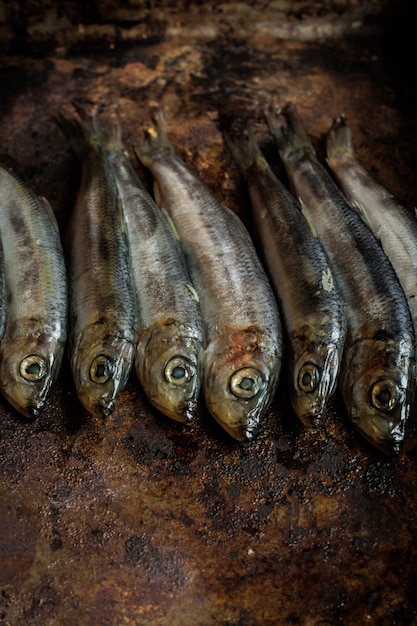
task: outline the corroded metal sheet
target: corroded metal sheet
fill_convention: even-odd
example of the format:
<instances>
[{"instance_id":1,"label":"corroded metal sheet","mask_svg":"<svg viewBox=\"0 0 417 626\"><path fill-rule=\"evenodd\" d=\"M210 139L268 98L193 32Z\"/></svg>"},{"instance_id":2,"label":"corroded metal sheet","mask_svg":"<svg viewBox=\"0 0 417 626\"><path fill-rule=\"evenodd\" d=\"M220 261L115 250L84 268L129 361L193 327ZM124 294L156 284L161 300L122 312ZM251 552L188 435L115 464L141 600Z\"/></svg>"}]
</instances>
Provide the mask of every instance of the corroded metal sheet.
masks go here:
<instances>
[{"instance_id":1,"label":"corroded metal sheet","mask_svg":"<svg viewBox=\"0 0 417 626\"><path fill-rule=\"evenodd\" d=\"M416 569L417 470L416 465L417 432L414 408L402 452L396 459L385 458L371 448L348 426L338 393L330 402L324 431L306 434L290 409L285 375L256 440L242 445L230 439L211 419L202 402L195 422L185 428L152 411L133 374L112 416L104 421L86 415L76 398L66 361L45 412L36 420L28 423L0 400L0 624L152 625L247 626L286 624L413 624L417 622ZM222 11L187 2L174 12L167 3L147 3L143 9L128 2L124 14L93 14L88 2L84 14L69 1L60 15L45 1L45 20L14 11L11 22L3 21L5 47L1 61L2 98L0 104L1 162L11 166L36 192L49 198L64 235L79 183L79 168L52 115L75 97L94 101L103 115L117 102L127 145L132 146L149 123L149 103L164 102L172 143L220 199L250 224L247 197L220 131L221 123L251 124L278 174L282 171L263 119L262 106L271 98L295 102L321 156L323 152L322 135L342 111L352 126L358 153L367 166L412 210L415 201L416 117L408 101L414 90L392 50L392 25L385 19L385 3L329 3L338 13L319 3L257 3L218 5ZM149 186L149 175L137 164L138 173Z\"/></svg>"}]
</instances>

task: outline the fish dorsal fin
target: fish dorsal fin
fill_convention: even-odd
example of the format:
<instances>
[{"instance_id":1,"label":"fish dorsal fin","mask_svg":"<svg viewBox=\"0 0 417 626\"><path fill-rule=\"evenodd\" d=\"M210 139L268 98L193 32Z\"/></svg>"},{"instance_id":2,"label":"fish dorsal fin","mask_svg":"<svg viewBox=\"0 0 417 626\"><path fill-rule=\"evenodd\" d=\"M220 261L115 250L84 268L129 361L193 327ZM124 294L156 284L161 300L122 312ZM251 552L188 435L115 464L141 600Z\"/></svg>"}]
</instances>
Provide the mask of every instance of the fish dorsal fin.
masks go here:
<instances>
[{"instance_id":1,"label":"fish dorsal fin","mask_svg":"<svg viewBox=\"0 0 417 626\"><path fill-rule=\"evenodd\" d=\"M178 233L177 229L173 220L169 213L162 206L161 210L164 216L167 221L170 228L174 236L177 241L180 241L180 237Z\"/></svg>"},{"instance_id":2,"label":"fish dorsal fin","mask_svg":"<svg viewBox=\"0 0 417 626\"><path fill-rule=\"evenodd\" d=\"M43 196L42 195L39 199L41 203L44 207L49 216L54 227L59 234L59 229L55 214L48 200Z\"/></svg>"},{"instance_id":3,"label":"fish dorsal fin","mask_svg":"<svg viewBox=\"0 0 417 626\"><path fill-rule=\"evenodd\" d=\"M317 238L317 233L315 225L310 213L307 207L301 198L299 196L298 200L301 207L301 212L309 227L314 237Z\"/></svg>"}]
</instances>

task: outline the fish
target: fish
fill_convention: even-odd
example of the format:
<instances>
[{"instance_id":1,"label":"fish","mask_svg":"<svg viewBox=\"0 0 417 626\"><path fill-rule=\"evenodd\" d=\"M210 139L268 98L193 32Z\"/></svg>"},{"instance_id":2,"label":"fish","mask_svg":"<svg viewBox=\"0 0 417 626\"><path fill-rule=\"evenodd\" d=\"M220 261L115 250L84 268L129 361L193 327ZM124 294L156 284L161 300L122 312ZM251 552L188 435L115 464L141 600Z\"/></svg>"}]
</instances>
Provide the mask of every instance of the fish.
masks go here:
<instances>
[{"instance_id":1,"label":"fish","mask_svg":"<svg viewBox=\"0 0 417 626\"><path fill-rule=\"evenodd\" d=\"M396 272L408 301L411 312L415 334L417 335L417 222L414 216L378 181L370 174L358 158L354 150L351 129L343 114L335 120L326 137L327 161L350 204L370 229L383 248Z\"/></svg>"},{"instance_id":2,"label":"fish","mask_svg":"<svg viewBox=\"0 0 417 626\"><path fill-rule=\"evenodd\" d=\"M130 257L126 229L114 175L103 148L98 119L78 103L74 103L74 110L61 109L56 118L81 164L81 182L67 232L70 314L68 354L75 387L80 402L89 413L98 417L108 417L113 413L118 395L127 382L132 367L138 327L138 313L131 274Z\"/></svg>"},{"instance_id":3,"label":"fish","mask_svg":"<svg viewBox=\"0 0 417 626\"><path fill-rule=\"evenodd\" d=\"M165 210L173 222L183 248L193 285L198 293L205 332L205 344L203 374L203 393L208 411L226 432L238 441L250 440L256 432L274 396L280 372L283 346L281 322L275 297L268 279L249 236L237 214L222 204L204 183L175 152L168 136L164 113L159 110L143 142L135 147L136 153L143 164L149 168L154 178L154 187L157 204Z\"/></svg>"},{"instance_id":4,"label":"fish","mask_svg":"<svg viewBox=\"0 0 417 626\"><path fill-rule=\"evenodd\" d=\"M16 173L0 166L0 185L2 197L2 209L0 213L0 229L3 251L5 284L7 293L7 320L4 319L3 299L4 293L3 279L0 280L0 299L1 305L0 332L3 336L0 346L0 388L5 398L20 414L29 419L39 417L59 372L66 343L68 326L68 300L66 271L63 251L58 225L52 208L47 200L36 195Z\"/></svg>"},{"instance_id":5,"label":"fish","mask_svg":"<svg viewBox=\"0 0 417 626\"><path fill-rule=\"evenodd\" d=\"M304 129L294 105L290 104L281 109L276 109L274 105L266 108L266 118L284 164L295 196L299 199L313 224L330 261L335 278L346 302L347 332L339 379L341 392L348 416L355 428L374 446L387 455L398 453L404 440L406 426L413 398L415 369L415 337L409 308L402 288L388 258L367 226L352 209L325 167L318 159L311 141Z\"/></svg>"},{"instance_id":6,"label":"fish","mask_svg":"<svg viewBox=\"0 0 417 626\"><path fill-rule=\"evenodd\" d=\"M279 302L287 338L289 387L291 403L296 414L306 428L318 428L322 422L328 399L335 392L346 333L345 302L337 286L327 257L314 231L302 214L300 205L271 169L261 151L253 133L248 131L237 135L223 134L245 182L250 196L254 226L258 235L260 249Z\"/></svg>"},{"instance_id":7,"label":"fish","mask_svg":"<svg viewBox=\"0 0 417 626\"><path fill-rule=\"evenodd\" d=\"M126 225L131 257L131 263L138 309L138 337L134 359L136 374L150 402L158 411L179 422L191 422L196 412L203 373L203 355L204 333L198 295L191 282L181 246L169 222L146 189L133 167L123 141L120 121L117 114L108 129L104 146L115 177Z\"/></svg>"}]
</instances>

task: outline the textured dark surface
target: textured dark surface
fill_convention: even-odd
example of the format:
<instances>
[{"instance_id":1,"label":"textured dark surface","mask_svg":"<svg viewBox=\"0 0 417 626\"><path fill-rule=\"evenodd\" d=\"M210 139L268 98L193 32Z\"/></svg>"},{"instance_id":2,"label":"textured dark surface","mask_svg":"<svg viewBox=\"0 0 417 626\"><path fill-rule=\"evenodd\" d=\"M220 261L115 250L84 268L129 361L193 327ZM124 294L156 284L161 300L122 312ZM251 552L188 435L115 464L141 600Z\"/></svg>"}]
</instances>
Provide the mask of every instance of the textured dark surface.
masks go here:
<instances>
[{"instance_id":1,"label":"textured dark surface","mask_svg":"<svg viewBox=\"0 0 417 626\"><path fill-rule=\"evenodd\" d=\"M133 375L114 413L106 422L91 418L79 407L66 361L44 414L32 423L21 418L2 400L0 407L0 625L103 625L124 624L224 626L371 624L410 625L417 623L416 453L417 431L414 408L401 454L393 459L382 457L352 432L345 419L338 393L329 404L325 432L305 433L290 410L284 375L277 396L255 441L245 444L234 443L213 421L202 406L194 424L185 428L151 411ZM262 107L270 98L295 102L321 156L323 152L322 135L342 111L351 123L360 158L412 211L416 200L415 176L417 156L412 20L400 3L310 2L277 3L184 3L170 9L170 3L109 3L0 3L0 27L2 34L0 125L0 158L52 204L64 235L79 182L79 168L51 115L75 96L95 102L104 115L111 104L118 102L127 144L132 145L149 123L149 103L163 101L172 138L181 155L223 201L243 217L249 226L247 197L220 131L221 124L250 122L277 172L282 172L263 120ZM150 179L138 164L138 172L146 183Z\"/></svg>"}]
</instances>

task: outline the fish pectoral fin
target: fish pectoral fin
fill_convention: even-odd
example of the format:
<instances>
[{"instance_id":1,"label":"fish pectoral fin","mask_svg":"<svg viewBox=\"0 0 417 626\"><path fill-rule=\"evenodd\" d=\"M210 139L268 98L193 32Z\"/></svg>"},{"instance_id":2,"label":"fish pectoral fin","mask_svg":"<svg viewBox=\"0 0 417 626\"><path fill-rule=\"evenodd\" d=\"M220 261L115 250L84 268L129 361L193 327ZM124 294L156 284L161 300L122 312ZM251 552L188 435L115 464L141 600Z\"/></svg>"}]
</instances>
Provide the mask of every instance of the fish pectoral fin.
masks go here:
<instances>
[{"instance_id":1,"label":"fish pectoral fin","mask_svg":"<svg viewBox=\"0 0 417 626\"><path fill-rule=\"evenodd\" d=\"M191 294L192 299L199 303L200 301L198 293L194 287L194 286L189 283L186 283L186 287L189 291Z\"/></svg>"},{"instance_id":2,"label":"fish pectoral fin","mask_svg":"<svg viewBox=\"0 0 417 626\"><path fill-rule=\"evenodd\" d=\"M123 211L122 202L120 196L117 197L116 208L118 217L121 231L122 233L126 234L126 225Z\"/></svg>"},{"instance_id":3,"label":"fish pectoral fin","mask_svg":"<svg viewBox=\"0 0 417 626\"><path fill-rule=\"evenodd\" d=\"M298 200L300 204L301 208L301 212L309 227L314 237L317 239L317 233L315 225L310 213L307 207L301 198L299 196Z\"/></svg>"},{"instance_id":4,"label":"fish pectoral fin","mask_svg":"<svg viewBox=\"0 0 417 626\"><path fill-rule=\"evenodd\" d=\"M361 218L363 222L367 225L370 230L372 230L369 220L367 219L367 215L362 204L357 200L353 200L349 203L352 207L358 214Z\"/></svg>"},{"instance_id":5,"label":"fish pectoral fin","mask_svg":"<svg viewBox=\"0 0 417 626\"><path fill-rule=\"evenodd\" d=\"M237 214L228 207L224 205L221 205L224 207L225 211L229 213L232 218L247 241L253 245L253 241L247 229Z\"/></svg>"},{"instance_id":6,"label":"fish pectoral fin","mask_svg":"<svg viewBox=\"0 0 417 626\"><path fill-rule=\"evenodd\" d=\"M48 200L43 196L42 195L39 199L46 210L57 232L59 233L59 229L55 214Z\"/></svg>"},{"instance_id":7,"label":"fish pectoral fin","mask_svg":"<svg viewBox=\"0 0 417 626\"><path fill-rule=\"evenodd\" d=\"M177 241L180 241L180 237L177 230L174 222L172 218L166 210L162 207L161 206L161 211L166 219L171 230L174 236Z\"/></svg>"}]
</instances>

